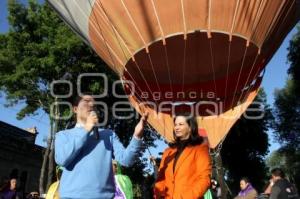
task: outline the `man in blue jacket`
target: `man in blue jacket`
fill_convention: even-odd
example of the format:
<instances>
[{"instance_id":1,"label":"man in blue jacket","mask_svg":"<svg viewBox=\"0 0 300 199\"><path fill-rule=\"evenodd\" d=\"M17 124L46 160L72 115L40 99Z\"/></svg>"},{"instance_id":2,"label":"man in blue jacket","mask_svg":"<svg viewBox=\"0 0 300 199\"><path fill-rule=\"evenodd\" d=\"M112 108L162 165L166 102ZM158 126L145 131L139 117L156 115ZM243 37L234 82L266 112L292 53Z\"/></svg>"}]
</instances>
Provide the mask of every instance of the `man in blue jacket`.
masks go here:
<instances>
[{"instance_id":1,"label":"man in blue jacket","mask_svg":"<svg viewBox=\"0 0 300 199\"><path fill-rule=\"evenodd\" d=\"M72 129L62 131L56 134L55 143L55 159L57 164L63 167L63 173L61 178L59 190L60 198L65 199L73 198L74 199L110 199L114 197L115 190L114 181L114 177L111 163L113 156L118 162L124 166L131 166L137 157L142 145L142 139L144 124L147 119L147 114L143 115L136 127L131 141L127 148L125 149L114 132L106 129L98 129L98 139L95 139L93 128L98 122L97 116L93 113L95 102L92 96L88 95L85 95L76 100L73 106L73 110L76 115L76 126Z\"/></svg>"}]
</instances>

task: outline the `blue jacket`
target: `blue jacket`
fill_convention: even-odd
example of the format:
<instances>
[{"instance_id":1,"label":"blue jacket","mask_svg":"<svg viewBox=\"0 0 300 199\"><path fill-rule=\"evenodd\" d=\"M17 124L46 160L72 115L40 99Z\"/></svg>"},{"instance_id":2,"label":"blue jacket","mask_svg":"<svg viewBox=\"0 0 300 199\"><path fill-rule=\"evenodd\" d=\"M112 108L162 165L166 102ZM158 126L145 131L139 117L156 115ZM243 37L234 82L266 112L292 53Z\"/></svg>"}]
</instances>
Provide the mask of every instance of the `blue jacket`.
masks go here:
<instances>
[{"instance_id":1,"label":"blue jacket","mask_svg":"<svg viewBox=\"0 0 300 199\"><path fill-rule=\"evenodd\" d=\"M103 129L99 129L99 140L96 140L93 134L89 133L82 127L75 127L75 128L63 131L56 134L55 143L55 159L57 164L64 166L59 188L60 198L102 199L109 199L114 197L115 190L114 183L114 177L112 167L112 160L113 155L117 161L124 166L131 166L134 162L138 155L138 151L142 148L142 140L138 140L133 138L127 148L125 149L114 132L110 130Z\"/></svg>"}]
</instances>

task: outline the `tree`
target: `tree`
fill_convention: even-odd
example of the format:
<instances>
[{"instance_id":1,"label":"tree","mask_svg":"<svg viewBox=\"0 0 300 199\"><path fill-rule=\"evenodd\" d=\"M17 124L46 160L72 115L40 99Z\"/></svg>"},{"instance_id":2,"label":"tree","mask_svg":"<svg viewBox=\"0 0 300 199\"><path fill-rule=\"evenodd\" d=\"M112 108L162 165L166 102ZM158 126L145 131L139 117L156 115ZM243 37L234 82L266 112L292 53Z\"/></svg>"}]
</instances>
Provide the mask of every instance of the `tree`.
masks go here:
<instances>
[{"instance_id":1,"label":"tree","mask_svg":"<svg viewBox=\"0 0 300 199\"><path fill-rule=\"evenodd\" d=\"M274 168L278 167L283 168L285 167L287 162L286 161L285 157L283 156L282 155L277 149L276 151L274 151L267 157L266 162L267 166L270 168Z\"/></svg>"},{"instance_id":2,"label":"tree","mask_svg":"<svg viewBox=\"0 0 300 199\"><path fill-rule=\"evenodd\" d=\"M300 164L299 158L300 154L299 151L298 151L293 148L281 147L281 148L277 150L270 154L266 161L267 164L270 169L277 168L283 168L285 173L287 177L290 181L295 182L299 180Z\"/></svg>"},{"instance_id":3,"label":"tree","mask_svg":"<svg viewBox=\"0 0 300 199\"><path fill-rule=\"evenodd\" d=\"M221 151L221 156L223 161L223 165L225 169L225 175L228 183L231 188L234 196L239 191L239 181L241 177L248 177L255 188L261 191L266 177L266 167L264 161L264 157L268 151L268 135L267 133L272 117L270 109L266 102L266 94L262 88L253 103L249 107L244 114L231 129L223 144L223 147ZM256 119L249 118L249 116L253 117L263 115ZM250 111L250 108L255 109L261 111Z\"/></svg>"},{"instance_id":4,"label":"tree","mask_svg":"<svg viewBox=\"0 0 300 199\"><path fill-rule=\"evenodd\" d=\"M279 142L283 146L288 146L300 149L300 138L299 134L300 130L300 107L299 98L296 93L296 87L294 79L288 79L284 88L280 90L276 90L275 93L274 111L275 121L273 127L275 132L274 133L275 137Z\"/></svg>"},{"instance_id":5,"label":"tree","mask_svg":"<svg viewBox=\"0 0 300 199\"><path fill-rule=\"evenodd\" d=\"M289 71L288 69L288 74L289 74L291 79L293 80L295 88L294 93L295 96L300 97L300 45L299 47L300 41L300 25L298 24L297 28L298 32L295 34L290 42L288 49L289 52L287 57L290 64Z\"/></svg>"},{"instance_id":6,"label":"tree","mask_svg":"<svg viewBox=\"0 0 300 199\"><path fill-rule=\"evenodd\" d=\"M51 115L51 105L67 99L51 95L51 85L54 81L63 79L71 82L74 87L73 91L76 91L76 81L78 76L83 73L103 73L107 75L109 82L109 88L111 88L112 82L118 78L94 52L73 33L50 7L47 3L43 4L39 4L36 0L29 0L27 7L17 0L8 0L8 8L9 14L8 18L10 27L8 32L0 35L0 88L6 95L8 106L13 106L21 102L26 105L18 114L18 120L35 113L40 109L50 115L51 130L48 142L48 147L44 154L44 159L41 171L40 186L40 193L45 193L44 174L48 170L47 188L52 181L53 173L53 139L54 133L64 128L66 122L61 120L56 119L53 116L69 114L70 110L63 106L53 106L56 107ZM91 91L95 93L100 93L105 89L101 81L97 79L89 78L80 85L83 91ZM131 136L135 119L132 119L126 127L129 131L122 131L120 139L126 144ZM65 84L58 84L52 91L56 94L65 94L69 93L69 87ZM110 95L111 89L108 95L100 100L110 105L114 102L121 100ZM116 120L111 118L109 124L113 124L114 129L126 122ZM149 143L151 145L151 136Z\"/></svg>"},{"instance_id":7,"label":"tree","mask_svg":"<svg viewBox=\"0 0 300 199\"><path fill-rule=\"evenodd\" d=\"M1 69L0 74L0 87L6 94L10 107L22 101L26 106L18 113L18 119L21 119L28 115L33 114L39 109L41 109L50 115L50 106L58 99L50 95L50 85L54 80L58 80L67 72L76 75L86 71L103 72L105 71L103 62L82 42L67 28L47 4L43 5L38 4L37 1L32 0L28 2L28 7L15 0L8 0L8 6L9 14L8 18L10 26L9 32L0 36L0 65ZM45 152L40 182L40 192L44 193L43 179L49 154L48 176L47 185L51 184L53 173L53 160L52 139L53 133L59 130L59 126L54 117L50 117L51 131L48 143L48 147Z\"/></svg>"},{"instance_id":8,"label":"tree","mask_svg":"<svg viewBox=\"0 0 300 199\"><path fill-rule=\"evenodd\" d=\"M280 90L276 90L275 94L274 111L275 120L273 124L274 134L276 139L280 143L281 147L278 151L278 153L283 160L285 164L281 165L286 172L289 178L299 187L296 188L300 189L300 171L299 167L300 163L300 98L300 29L298 25L298 31L293 37L288 48L289 53L287 58L290 65L288 72L288 78L284 87Z\"/></svg>"}]
</instances>

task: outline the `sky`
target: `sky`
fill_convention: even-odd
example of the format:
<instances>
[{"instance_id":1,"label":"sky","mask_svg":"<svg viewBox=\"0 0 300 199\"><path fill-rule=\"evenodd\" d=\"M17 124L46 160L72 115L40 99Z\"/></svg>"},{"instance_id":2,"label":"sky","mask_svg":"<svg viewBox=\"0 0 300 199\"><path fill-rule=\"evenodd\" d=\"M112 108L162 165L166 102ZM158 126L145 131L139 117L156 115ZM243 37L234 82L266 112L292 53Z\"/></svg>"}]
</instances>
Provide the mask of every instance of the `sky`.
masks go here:
<instances>
[{"instance_id":1,"label":"sky","mask_svg":"<svg viewBox=\"0 0 300 199\"><path fill-rule=\"evenodd\" d=\"M267 99L268 103L272 106L274 101L274 96L273 94L275 89L279 89L283 87L287 78L287 70L289 66L287 62L287 49L289 42L292 37L296 32L296 28L294 28L287 36L282 44L266 67L266 72L262 84L265 90L267 95ZM49 133L49 116L39 109L35 116L29 116L21 120L16 120L16 113L25 105L21 104L16 106L7 108L3 105L6 103L3 93L0 93L0 120L6 122L22 129L31 127L36 126L39 133L37 137L36 143L40 145L44 145L47 138L47 134ZM0 33L4 33L8 31L7 12L6 0L0 0ZM151 153L157 156L158 152L161 152L166 146L162 141L158 142L159 147L155 148L150 148ZM272 137L271 133L269 133L271 140L268 142L271 144L270 151L276 150L279 146ZM21 1L26 2L25 0ZM43 2L42 0L39 2Z\"/></svg>"},{"instance_id":2,"label":"sky","mask_svg":"<svg viewBox=\"0 0 300 199\"><path fill-rule=\"evenodd\" d=\"M41 146L46 146L47 135L50 131L50 124L48 115L44 112L40 110L37 112L35 116L30 116L26 117L22 120L18 120L16 119L16 115L24 106L24 104L19 104L16 106L6 108L4 105L6 104L5 98L3 93L0 93L0 120L20 128L22 129L34 127L34 126L37 127L37 131L39 132L36 139L36 144L40 145ZM0 0L0 34L3 33L7 32L9 29L7 17L8 14L7 9L7 0ZM20 1L26 4L28 0L22 0ZM44 0L39 0L39 2L44 2Z\"/></svg>"}]
</instances>

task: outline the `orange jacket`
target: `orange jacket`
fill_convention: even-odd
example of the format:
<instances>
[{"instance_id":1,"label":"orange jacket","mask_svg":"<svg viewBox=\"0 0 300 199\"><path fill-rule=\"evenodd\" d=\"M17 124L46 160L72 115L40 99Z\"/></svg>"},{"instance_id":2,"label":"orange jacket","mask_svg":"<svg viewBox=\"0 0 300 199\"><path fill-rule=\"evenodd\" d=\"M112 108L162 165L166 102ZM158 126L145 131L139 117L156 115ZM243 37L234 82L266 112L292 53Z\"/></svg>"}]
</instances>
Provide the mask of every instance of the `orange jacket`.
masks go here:
<instances>
[{"instance_id":1,"label":"orange jacket","mask_svg":"<svg viewBox=\"0 0 300 199\"><path fill-rule=\"evenodd\" d=\"M154 189L154 194L157 199L163 198L168 199L195 199L202 198L205 193L210 185L211 161L208 150L208 147L205 143L200 145L192 146L187 146L183 151L179 157L176 164L174 174L173 169L174 159L177 149L175 148L167 148L163 155Z\"/></svg>"}]
</instances>

